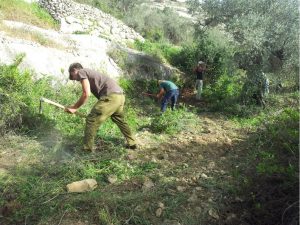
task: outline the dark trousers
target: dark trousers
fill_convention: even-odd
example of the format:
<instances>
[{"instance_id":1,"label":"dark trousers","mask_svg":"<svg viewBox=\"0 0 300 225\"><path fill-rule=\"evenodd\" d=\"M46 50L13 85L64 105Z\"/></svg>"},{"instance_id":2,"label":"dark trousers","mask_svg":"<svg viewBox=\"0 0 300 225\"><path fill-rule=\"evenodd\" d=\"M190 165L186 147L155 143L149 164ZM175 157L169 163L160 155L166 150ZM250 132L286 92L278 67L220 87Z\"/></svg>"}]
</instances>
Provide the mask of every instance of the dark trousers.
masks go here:
<instances>
[{"instance_id":1,"label":"dark trousers","mask_svg":"<svg viewBox=\"0 0 300 225\"><path fill-rule=\"evenodd\" d=\"M176 103L178 99L179 94L179 90L178 89L175 89L168 91L164 96L161 103L161 111L164 112L166 110L167 106L169 100L171 100L171 109L174 110L175 108Z\"/></svg>"}]
</instances>

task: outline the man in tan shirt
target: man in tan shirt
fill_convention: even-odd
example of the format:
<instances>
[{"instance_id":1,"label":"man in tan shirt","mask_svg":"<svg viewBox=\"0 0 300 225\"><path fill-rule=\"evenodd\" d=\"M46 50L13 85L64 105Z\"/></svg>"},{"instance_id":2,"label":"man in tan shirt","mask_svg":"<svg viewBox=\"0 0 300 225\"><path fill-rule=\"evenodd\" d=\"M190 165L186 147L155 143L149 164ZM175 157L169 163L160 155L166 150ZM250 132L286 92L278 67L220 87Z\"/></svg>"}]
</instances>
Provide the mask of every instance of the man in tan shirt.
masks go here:
<instances>
[{"instance_id":1,"label":"man in tan shirt","mask_svg":"<svg viewBox=\"0 0 300 225\"><path fill-rule=\"evenodd\" d=\"M89 151L94 151L94 140L98 129L105 120L110 117L114 123L116 123L119 128L126 139L127 143L126 148L135 149L137 148L136 142L127 123L124 119L124 110L125 97L122 88L112 79L95 71L82 67L82 65L78 63L72 63L69 68L69 79L79 81L82 86L82 94L78 101L72 106L66 108L66 111L70 113L75 113L82 105L86 103L91 93L98 99L97 103L93 107L86 119L86 124L84 136L84 150Z\"/></svg>"}]
</instances>

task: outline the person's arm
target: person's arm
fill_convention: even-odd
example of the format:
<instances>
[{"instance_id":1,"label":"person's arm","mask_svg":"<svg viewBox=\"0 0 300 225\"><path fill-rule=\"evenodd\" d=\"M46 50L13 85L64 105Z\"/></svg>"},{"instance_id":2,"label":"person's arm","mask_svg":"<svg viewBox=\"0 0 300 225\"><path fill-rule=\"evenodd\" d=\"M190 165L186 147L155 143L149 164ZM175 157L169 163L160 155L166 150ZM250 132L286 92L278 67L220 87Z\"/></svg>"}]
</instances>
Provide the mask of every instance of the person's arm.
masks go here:
<instances>
[{"instance_id":1,"label":"person's arm","mask_svg":"<svg viewBox=\"0 0 300 225\"><path fill-rule=\"evenodd\" d=\"M156 96L158 99L161 99L162 95L163 97L164 92L165 92L163 88L161 88L159 92Z\"/></svg>"},{"instance_id":2,"label":"person's arm","mask_svg":"<svg viewBox=\"0 0 300 225\"><path fill-rule=\"evenodd\" d=\"M83 104L85 104L89 97L91 93L90 88L90 84L88 79L83 79L81 80L82 90L82 94L78 101L72 106L71 106L67 108L67 112L71 113L75 113L79 107L80 108Z\"/></svg>"}]
</instances>

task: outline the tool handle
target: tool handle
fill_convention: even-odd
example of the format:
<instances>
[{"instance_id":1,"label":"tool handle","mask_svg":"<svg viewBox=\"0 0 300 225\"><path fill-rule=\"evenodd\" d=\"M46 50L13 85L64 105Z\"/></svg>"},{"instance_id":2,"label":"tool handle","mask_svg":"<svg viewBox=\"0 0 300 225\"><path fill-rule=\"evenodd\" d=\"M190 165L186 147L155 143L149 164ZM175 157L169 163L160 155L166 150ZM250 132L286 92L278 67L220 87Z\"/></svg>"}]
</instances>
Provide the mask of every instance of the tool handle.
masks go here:
<instances>
[{"instance_id":1,"label":"tool handle","mask_svg":"<svg viewBox=\"0 0 300 225\"><path fill-rule=\"evenodd\" d=\"M46 98L41 98L42 103L43 102L46 102L55 106L62 109L66 109L68 107L65 107L65 106L58 103L50 100ZM81 117L86 117L86 115L83 115L85 114L79 112L75 112L75 114Z\"/></svg>"},{"instance_id":2,"label":"tool handle","mask_svg":"<svg viewBox=\"0 0 300 225\"><path fill-rule=\"evenodd\" d=\"M156 94L154 94L142 92L143 95L147 96L151 96L156 97Z\"/></svg>"}]
</instances>

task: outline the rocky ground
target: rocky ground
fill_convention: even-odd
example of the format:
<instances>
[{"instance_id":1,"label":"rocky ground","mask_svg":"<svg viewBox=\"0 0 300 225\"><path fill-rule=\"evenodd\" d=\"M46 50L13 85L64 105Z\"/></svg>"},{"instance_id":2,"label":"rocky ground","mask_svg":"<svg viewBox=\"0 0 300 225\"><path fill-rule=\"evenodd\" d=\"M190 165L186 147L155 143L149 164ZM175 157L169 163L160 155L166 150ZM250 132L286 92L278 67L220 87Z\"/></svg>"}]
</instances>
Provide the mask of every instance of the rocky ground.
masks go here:
<instances>
[{"instance_id":1,"label":"rocky ground","mask_svg":"<svg viewBox=\"0 0 300 225\"><path fill-rule=\"evenodd\" d=\"M10 135L1 139L0 156L1 176L13 174L17 165L30 166L45 166L59 174L52 166L73 165L74 159L78 163L73 169L88 162L94 165L103 160L119 157L123 164L133 167L137 165L148 165L142 177L123 178L122 180L112 172L107 173L107 182L100 184L92 193L101 193L101 200L95 199L91 202L104 202L108 211L112 210L116 213L124 214L127 219L119 224L168 224L172 225L209 224L248 224L243 222L243 218L247 217L247 211L237 210L244 200L238 195L238 191L231 192L235 183L233 173L239 166L239 158L245 149L246 132L221 115L209 113L200 113L196 121L175 135L155 134L146 128L140 129L136 134L139 144L139 149L124 151L121 155L113 150L115 145L120 145L109 141L98 142L98 147L103 150L91 155L76 151L71 151L63 142L62 138L54 132L45 140L28 138L24 136ZM58 224L58 218L60 224L70 225L99 224L90 217L86 219L86 209L93 215L93 206L89 206L89 199L84 199L85 203L77 208L77 212L66 211L37 224ZM45 193L46 197L38 201L64 205L64 202L78 197L64 193L66 182L57 181L60 185L58 194L54 194L50 197ZM12 215L21 206L18 200L12 200L2 208L2 214L6 216ZM124 203L130 212L119 212L117 208ZM115 204L110 201L108 195L118 199L124 199L121 204L117 199ZM139 218L145 222L137 223L135 217ZM4 190L6 194L11 192Z\"/></svg>"}]
</instances>

